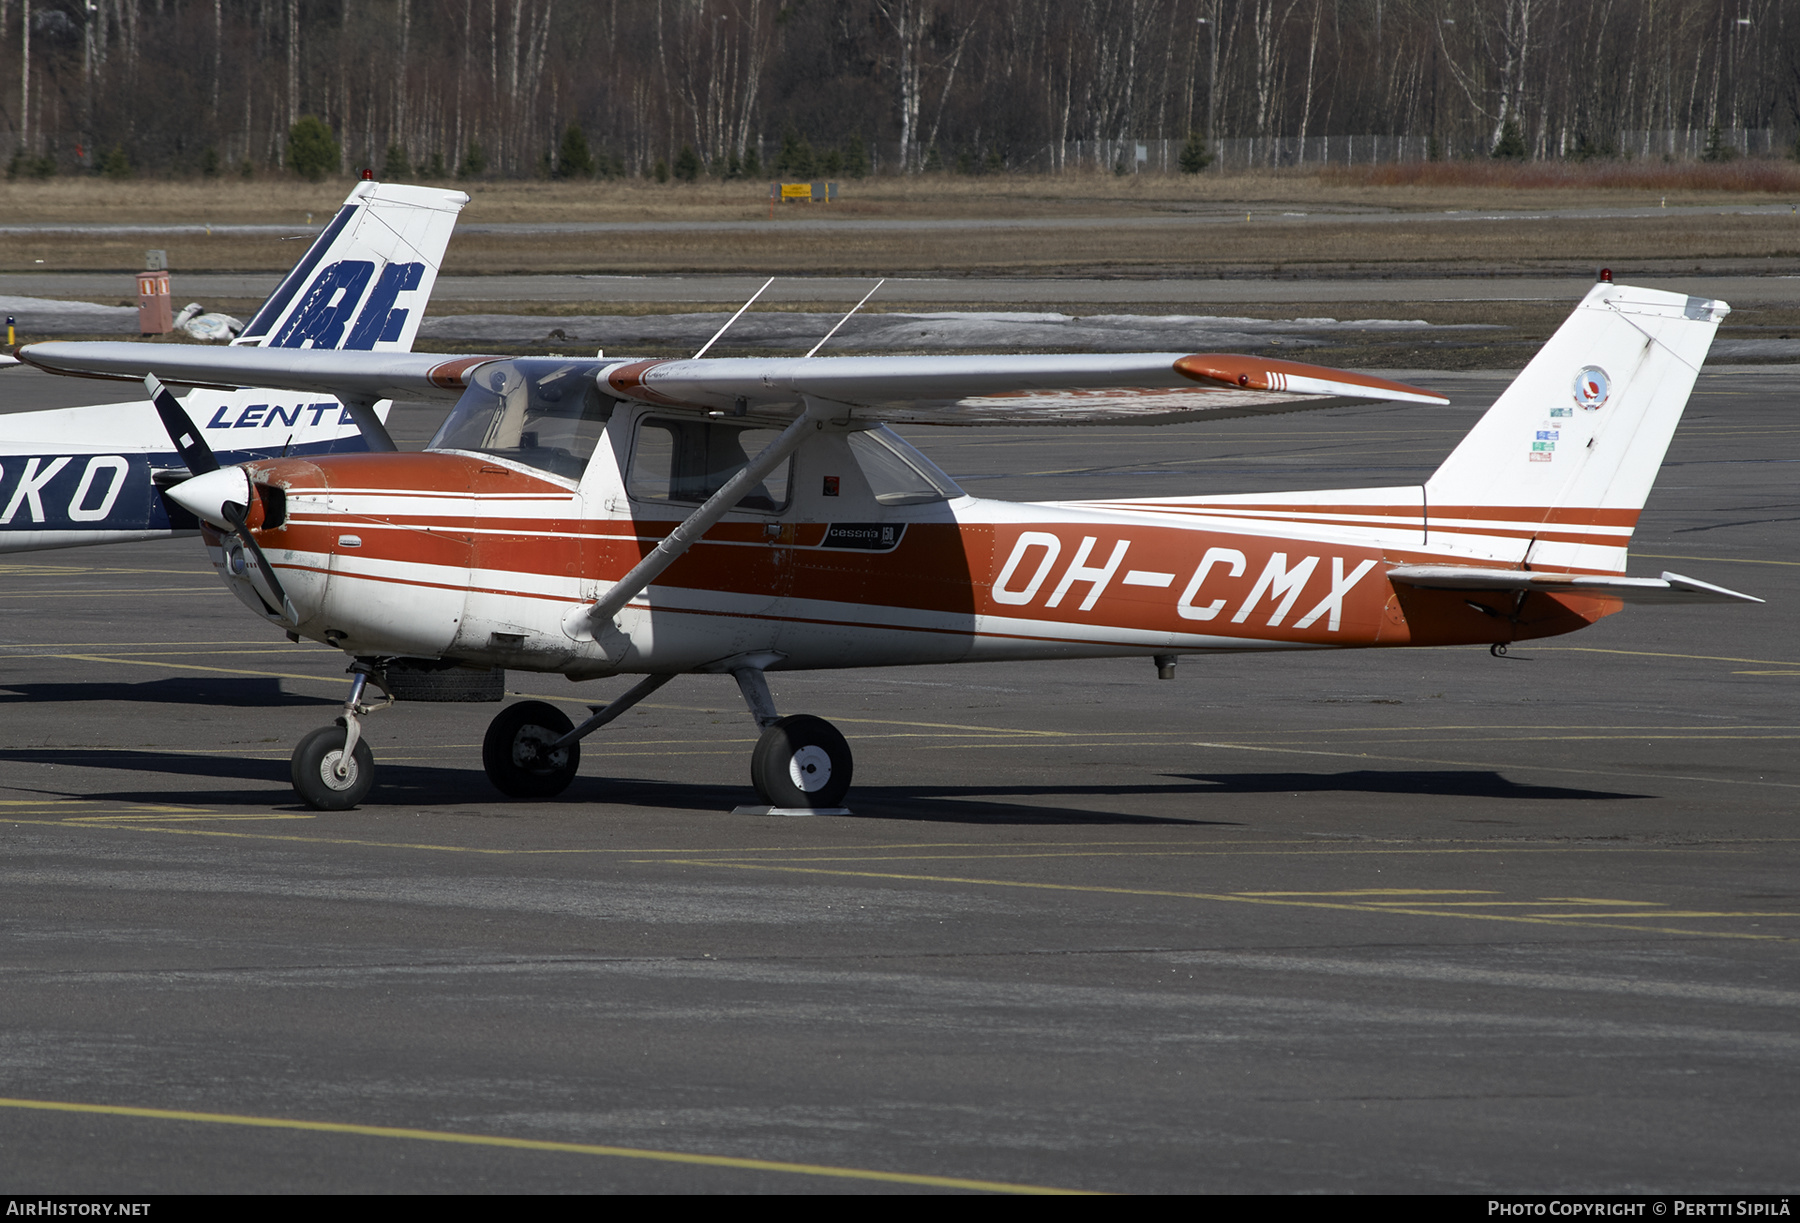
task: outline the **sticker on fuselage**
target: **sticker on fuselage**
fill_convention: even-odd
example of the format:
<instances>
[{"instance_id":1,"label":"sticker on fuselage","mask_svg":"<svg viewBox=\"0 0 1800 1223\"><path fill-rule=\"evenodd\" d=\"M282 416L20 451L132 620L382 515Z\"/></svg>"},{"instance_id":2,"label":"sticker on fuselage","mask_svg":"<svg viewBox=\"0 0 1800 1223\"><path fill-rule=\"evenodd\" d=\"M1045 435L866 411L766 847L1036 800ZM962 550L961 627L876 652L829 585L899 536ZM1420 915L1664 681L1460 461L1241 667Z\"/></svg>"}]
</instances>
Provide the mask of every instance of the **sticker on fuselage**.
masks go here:
<instances>
[{"instance_id":1,"label":"sticker on fuselage","mask_svg":"<svg viewBox=\"0 0 1800 1223\"><path fill-rule=\"evenodd\" d=\"M823 548L886 552L892 550L900 544L906 528L905 523L830 523L819 546Z\"/></svg>"}]
</instances>

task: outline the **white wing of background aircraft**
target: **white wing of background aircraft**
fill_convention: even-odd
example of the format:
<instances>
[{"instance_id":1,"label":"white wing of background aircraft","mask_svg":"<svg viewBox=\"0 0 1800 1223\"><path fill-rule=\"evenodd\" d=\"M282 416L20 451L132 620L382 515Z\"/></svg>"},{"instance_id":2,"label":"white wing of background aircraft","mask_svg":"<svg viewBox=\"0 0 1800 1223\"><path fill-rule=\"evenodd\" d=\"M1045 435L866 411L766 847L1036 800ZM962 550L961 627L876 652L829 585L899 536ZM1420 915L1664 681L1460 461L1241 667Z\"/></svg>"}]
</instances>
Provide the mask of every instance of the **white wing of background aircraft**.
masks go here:
<instances>
[{"instance_id":1,"label":"white wing of background aircraft","mask_svg":"<svg viewBox=\"0 0 1800 1223\"><path fill-rule=\"evenodd\" d=\"M458 215L469 197L462 192L362 181L252 320L227 352L243 357L245 348L409 354ZM160 538L199 530L194 516L165 499L162 490L190 476L152 402L143 401L0 415L0 552ZM186 414L212 451L224 462L393 449L384 427L391 401L383 396L242 388L241 381L226 389L195 389L183 399ZM172 344L154 349L184 355L208 350Z\"/></svg>"}]
</instances>

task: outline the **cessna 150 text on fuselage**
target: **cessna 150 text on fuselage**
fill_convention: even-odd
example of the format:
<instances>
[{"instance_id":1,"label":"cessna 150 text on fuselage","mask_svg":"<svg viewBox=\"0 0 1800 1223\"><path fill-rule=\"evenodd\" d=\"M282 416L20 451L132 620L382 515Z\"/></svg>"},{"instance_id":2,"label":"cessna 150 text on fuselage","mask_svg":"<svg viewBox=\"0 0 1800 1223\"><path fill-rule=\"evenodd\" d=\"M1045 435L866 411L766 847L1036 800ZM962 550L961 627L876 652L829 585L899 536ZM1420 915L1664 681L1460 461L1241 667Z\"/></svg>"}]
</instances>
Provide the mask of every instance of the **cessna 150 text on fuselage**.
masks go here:
<instances>
[{"instance_id":1,"label":"cessna 150 text on fuselage","mask_svg":"<svg viewBox=\"0 0 1800 1223\"><path fill-rule=\"evenodd\" d=\"M510 796L556 794L575 776L579 741L678 673L732 674L763 733L752 755L752 783L771 810L839 809L851 781L851 752L834 727L811 715L779 716L765 671L1136 655L1170 668L1180 653L1506 643L1579 629L1630 602L1755 601L1684 577L1626 578L1627 544L1726 305L1709 300L1601 282L1424 485L1251 495L1022 504L972 498L884 424L1143 423L1257 414L1360 399L1445 402L1428 392L1371 377L1258 358L1195 354L630 361L260 350L154 350L131 344L32 345L21 356L50 370L195 383L283 386L342 397L457 395L458 401L426 452L258 460L197 475L169 495L207 523L212 560L244 605L276 627L339 647L355 660L345 718L303 740L292 761L297 791L317 808L348 807L368 792L373 764L360 731L367 692L399 660L562 673L575 680L633 673L642 681L578 727L545 702L512 704L491 723L482 754L489 777Z\"/></svg>"}]
</instances>

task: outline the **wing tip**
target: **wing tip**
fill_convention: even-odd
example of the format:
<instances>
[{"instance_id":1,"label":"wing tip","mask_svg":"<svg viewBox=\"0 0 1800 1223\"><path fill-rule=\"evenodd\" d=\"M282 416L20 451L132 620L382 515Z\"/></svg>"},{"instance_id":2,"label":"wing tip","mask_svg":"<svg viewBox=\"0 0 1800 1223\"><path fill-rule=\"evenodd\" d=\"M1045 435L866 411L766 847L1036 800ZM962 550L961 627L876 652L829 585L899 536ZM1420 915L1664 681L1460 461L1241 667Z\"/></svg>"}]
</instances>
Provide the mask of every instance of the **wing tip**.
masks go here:
<instances>
[{"instance_id":1,"label":"wing tip","mask_svg":"<svg viewBox=\"0 0 1800 1223\"><path fill-rule=\"evenodd\" d=\"M1174 362L1174 369L1188 379L1241 389L1342 395L1373 400L1394 400L1442 406L1450 402L1447 396L1418 387L1365 374L1286 360L1236 354L1207 353L1184 356Z\"/></svg>"}]
</instances>

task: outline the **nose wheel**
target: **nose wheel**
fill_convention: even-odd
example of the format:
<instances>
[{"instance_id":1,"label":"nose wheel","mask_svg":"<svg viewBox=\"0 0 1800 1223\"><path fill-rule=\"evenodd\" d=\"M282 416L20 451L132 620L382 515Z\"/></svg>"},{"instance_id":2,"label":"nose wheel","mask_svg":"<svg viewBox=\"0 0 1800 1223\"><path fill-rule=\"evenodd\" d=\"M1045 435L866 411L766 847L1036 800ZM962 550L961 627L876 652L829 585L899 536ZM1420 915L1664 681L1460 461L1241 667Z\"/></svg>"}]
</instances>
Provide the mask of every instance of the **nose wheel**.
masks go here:
<instances>
[{"instance_id":1,"label":"nose wheel","mask_svg":"<svg viewBox=\"0 0 1800 1223\"><path fill-rule=\"evenodd\" d=\"M359 738L350 751L345 752L347 731L341 719L338 724L317 729L302 739L291 757L291 780L296 793L305 804L317 810L340 811L355 807L367 797L373 783L374 761L368 745Z\"/></svg>"},{"instance_id":2,"label":"nose wheel","mask_svg":"<svg viewBox=\"0 0 1800 1223\"><path fill-rule=\"evenodd\" d=\"M344 811L359 805L371 791L374 777L374 763L371 751L362 738L361 718L394 702L378 677L375 681L386 697L382 703L371 705L363 702L367 684L380 668L380 660L359 658L351 666L352 686L342 714L333 725L316 730L301 740L291 756L291 782L298 797L308 806L320 811Z\"/></svg>"}]
</instances>

